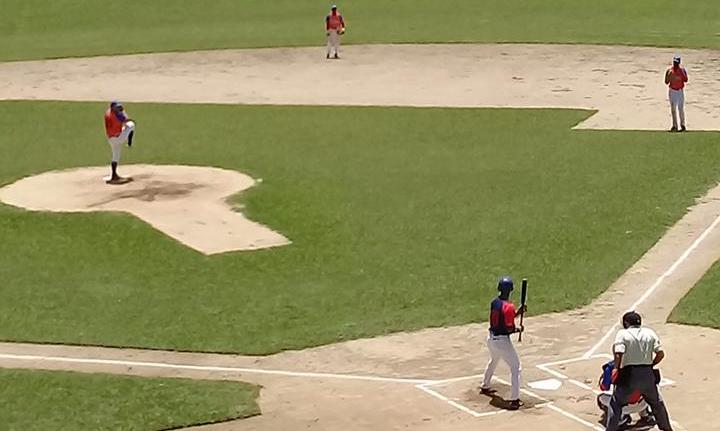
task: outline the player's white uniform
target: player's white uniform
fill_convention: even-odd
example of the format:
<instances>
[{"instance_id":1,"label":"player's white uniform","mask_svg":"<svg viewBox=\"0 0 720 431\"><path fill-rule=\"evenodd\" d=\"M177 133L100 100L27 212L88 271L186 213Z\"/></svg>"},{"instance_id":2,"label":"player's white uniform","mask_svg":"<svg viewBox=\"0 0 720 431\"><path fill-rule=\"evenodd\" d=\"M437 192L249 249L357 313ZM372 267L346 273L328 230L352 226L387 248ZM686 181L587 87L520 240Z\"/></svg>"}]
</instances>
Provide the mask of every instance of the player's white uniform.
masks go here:
<instances>
[{"instance_id":1,"label":"player's white uniform","mask_svg":"<svg viewBox=\"0 0 720 431\"><path fill-rule=\"evenodd\" d=\"M108 137L108 142L111 148L112 152L112 162L118 163L120 160L122 146L128 142L128 138L130 133L134 132L135 128L135 124L131 121L127 121L122 127L122 131L119 136L113 137Z\"/></svg>"}]
</instances>

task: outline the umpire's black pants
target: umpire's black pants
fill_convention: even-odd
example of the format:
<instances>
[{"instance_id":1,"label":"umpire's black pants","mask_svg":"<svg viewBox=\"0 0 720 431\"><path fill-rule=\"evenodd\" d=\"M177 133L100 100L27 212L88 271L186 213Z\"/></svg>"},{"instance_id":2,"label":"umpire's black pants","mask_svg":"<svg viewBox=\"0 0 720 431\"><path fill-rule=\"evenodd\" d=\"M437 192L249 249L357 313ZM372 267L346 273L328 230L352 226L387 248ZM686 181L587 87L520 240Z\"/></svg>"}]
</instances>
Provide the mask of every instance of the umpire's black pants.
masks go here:
<instances>
[{"instance_id":1,"label":"umpire's black pants","mask_svg":"<svg viewBox=\"0 0 720 431\"><path fill-rule=\"evenodd\" d=\"M610 401L607 418L606 431L617 431L622 415L622 406L626 405L629 397L635 390L639 390L647 403L651 408L659 429L665 431L672 431L672 429L666 408L658 389L652 367L648 366L631 366L621 369Z\"/></svg>"}]
</instances>

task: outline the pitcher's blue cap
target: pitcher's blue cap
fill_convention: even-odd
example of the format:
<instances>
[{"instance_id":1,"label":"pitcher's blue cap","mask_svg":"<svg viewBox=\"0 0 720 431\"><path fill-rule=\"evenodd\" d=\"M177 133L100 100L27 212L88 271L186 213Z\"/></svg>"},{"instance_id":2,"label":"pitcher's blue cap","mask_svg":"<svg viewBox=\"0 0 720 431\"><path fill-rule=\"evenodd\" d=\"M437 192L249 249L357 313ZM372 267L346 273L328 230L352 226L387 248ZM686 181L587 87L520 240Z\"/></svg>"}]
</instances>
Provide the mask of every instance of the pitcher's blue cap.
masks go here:
<instances>
[{"instance_id":1,"label":"pitcher's blue cap","mask_svg":"<svg viewBox=\"0 0 720 431\"><path fill-rule=\"evenodd\" d=\"M112 101L110 104L110 106L111 108L118 107L122 108L123 106L121 102L117 101Z\"/></svg>"}]
</instances>

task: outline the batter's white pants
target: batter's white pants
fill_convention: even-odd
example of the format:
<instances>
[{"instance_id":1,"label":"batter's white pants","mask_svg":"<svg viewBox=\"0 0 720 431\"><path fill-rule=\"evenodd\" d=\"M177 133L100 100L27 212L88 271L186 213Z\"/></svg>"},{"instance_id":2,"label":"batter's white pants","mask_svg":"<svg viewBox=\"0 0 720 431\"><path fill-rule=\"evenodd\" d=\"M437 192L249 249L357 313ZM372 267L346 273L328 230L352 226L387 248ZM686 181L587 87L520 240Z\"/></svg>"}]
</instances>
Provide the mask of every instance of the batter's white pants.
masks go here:
<instances>
[{"instance_id":1,"label":"batter's white pants","mask_svg":"<svg viewBox=\"0 0 720 431\"><path fill-rule=\"evenodd\" d=\"M519 399L520 387L521 367L519 357L511 341L509 336L505 335L497 336L489 335L487 342L490 355L490 359L486 369L482 386L484 388L489 388L495 371L501 359L510 367L511 377L511 382L512 386L510 399L513 400Z\"/></svg>"},{"instance_id":2,"label":"batter's white pants","mask_svg":"<svg viewBox=\"0 0 720 431\"><path fill-rule=\"evenodd\" d=\"M677 113L679 113L680 122L680 126L685 126L684 101L684 90L679 90L669 89L669 97L671 108L672 122L672 126L678 128Z\"/></svg>"},{"instance_id":3,"label":"batter's white pants","mask_svg":"<svg viewBox=\"0 0 720 431\"><path fill-rule=\"evenodd\" d=\"M327 38L327 55L339 55L340 37L337 30L329 30ZM334 53L330 52L334 49Z\"/></svg>"},{"instance_id":4,"label":"batter's white pants","mask_svg":"<svg viewBox=\"0 0 720 431\"><path fill-rule=\"evenodd\" d=\"M122 131L120 135L116 137L112 137L108 138L108 142L111 148L112 152L112 162L118 163L120 160L121 150L123 145L127 142L129 134L135 130L135 125L133 121L128 121L123 125Z\"/></svg>"}]
</instances>

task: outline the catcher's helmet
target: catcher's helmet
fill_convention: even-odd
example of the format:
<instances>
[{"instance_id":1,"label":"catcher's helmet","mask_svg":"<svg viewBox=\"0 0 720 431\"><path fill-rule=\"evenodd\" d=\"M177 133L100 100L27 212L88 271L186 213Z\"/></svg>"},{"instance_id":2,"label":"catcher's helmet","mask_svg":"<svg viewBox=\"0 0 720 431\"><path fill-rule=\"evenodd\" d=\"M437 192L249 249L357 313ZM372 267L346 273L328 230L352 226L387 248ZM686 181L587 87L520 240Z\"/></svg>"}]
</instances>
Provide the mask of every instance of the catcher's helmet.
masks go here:
<instances>
[{"instance_id":1,"label":"catcher's helmet","mask_svg":"<svg viewBox=\"0 0 720 431\"><path fill-rule=\"evenodd\" d=\"M505 276L501 277L498 283L498 290L501 291L512 291L514 287L514 285L513 280L508 276Z\"/></svg>"}]
</instances>

